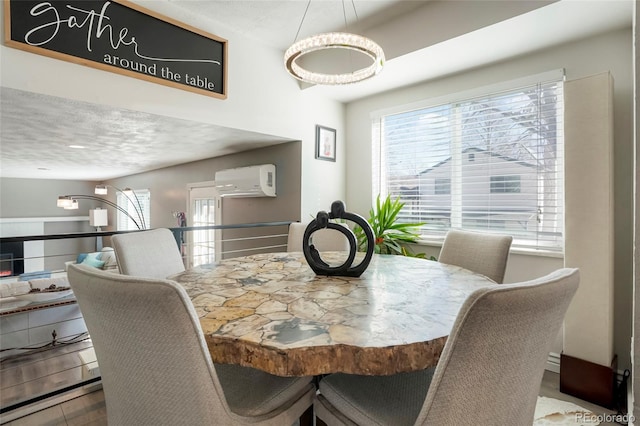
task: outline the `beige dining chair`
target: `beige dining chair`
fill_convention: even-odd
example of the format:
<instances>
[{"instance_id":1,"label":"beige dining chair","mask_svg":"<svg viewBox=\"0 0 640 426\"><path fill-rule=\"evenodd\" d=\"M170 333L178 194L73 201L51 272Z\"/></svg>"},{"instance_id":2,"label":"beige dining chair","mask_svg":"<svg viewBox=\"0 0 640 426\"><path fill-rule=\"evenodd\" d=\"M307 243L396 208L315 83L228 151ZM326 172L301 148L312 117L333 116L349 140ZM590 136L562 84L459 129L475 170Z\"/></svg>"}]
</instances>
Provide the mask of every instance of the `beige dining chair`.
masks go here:
<instances>
[{"instance_id":1,"label":"beige dining chair","mask_svg":"<svg viewBox=\"0 0 640 426\"><path fill-rule=\"evenodd\" d=\"M349 251L350 249L349 243L346 237L341 233L337 231L329 229L320 229L312 234L312 243L319 252L326 251ZM287 248L287 252L303 252L302 244L304 235L307 225L298 222L294 222L289 225Z\"/></svg>"},{"instance_id":2,"label":"beige dining chair","mask_svg":"<svg viewBox=\"0 0 640 426\"><path fill-rule=\"evenodd\" d=\"M122 274L142 277L163 279L186 270L174 235L169 229L163 228L122 234L112 235L112 243L119 269Z\"/></svg>"},{"instance_id":3,"label":"beige dining chair","mask_svg":"<svg viewBox=\"0 0 640 426\"><path fill-rule=\"evenodd\" d=\"M513 238L512 236L457 230L450 230L446 236L437 261L443 263L458 266L484 275L497 283L503 283L509 253Z\"/></svg>"},{"instance_id":4,"label":"beige dining chair","mask_svg":"<svg viewBox=\"0 0 640 426\"><path fill-rule=\"evenodd\" d=\"M173 281L135 277L104 272L84 265L70 265L68 273L69 281L77 299L94 347L101 374L106 406L108 424L114 425L292 425L311 405L315 390L311 377L288 378L275 376L253 369L235 365L213 365L196 312L185 290Z\"/></svg>"},{"instance_id":5,"label":"beige dining chair","mask_svg":"<svg viewBox=\"0 0 640 426\"><path fill-rule=\"evenodd\" d=\"M315 415L329 425L431 425L435 426L496 425L531 426L541 382L550 349L558 333L568 306L579 285L579 270L566 268L535 280L516 284L496 284L476 290L466 300L460 310L436 367L413 373L406 373L389 376L360 376L337 373L323 378L319 386L320 394L314 402Z\"/></svg>"}]
</instances>

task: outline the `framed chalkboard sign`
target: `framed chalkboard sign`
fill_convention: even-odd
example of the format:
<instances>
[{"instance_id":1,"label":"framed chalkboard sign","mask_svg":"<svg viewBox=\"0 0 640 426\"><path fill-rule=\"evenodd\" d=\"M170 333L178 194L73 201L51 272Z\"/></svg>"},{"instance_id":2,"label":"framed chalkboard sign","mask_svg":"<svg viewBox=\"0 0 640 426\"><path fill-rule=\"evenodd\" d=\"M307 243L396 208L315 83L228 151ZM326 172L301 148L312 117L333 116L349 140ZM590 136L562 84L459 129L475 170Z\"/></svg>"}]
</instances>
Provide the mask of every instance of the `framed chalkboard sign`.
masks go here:
<instances>
[{"instance_id":1,"label":"framed chalkboard sign","mask_svg":"<svg viewBox=\"0 0 640 426\"><path fill-rule=\"evenodd\" d=\"M11 47L68 61L222 99L226 98L227 77L226 73L227 47L226 40L146 9L125 0L106 1L102 0L4 0L5 32L5 44Z\"/></svg>"}]
</instances>

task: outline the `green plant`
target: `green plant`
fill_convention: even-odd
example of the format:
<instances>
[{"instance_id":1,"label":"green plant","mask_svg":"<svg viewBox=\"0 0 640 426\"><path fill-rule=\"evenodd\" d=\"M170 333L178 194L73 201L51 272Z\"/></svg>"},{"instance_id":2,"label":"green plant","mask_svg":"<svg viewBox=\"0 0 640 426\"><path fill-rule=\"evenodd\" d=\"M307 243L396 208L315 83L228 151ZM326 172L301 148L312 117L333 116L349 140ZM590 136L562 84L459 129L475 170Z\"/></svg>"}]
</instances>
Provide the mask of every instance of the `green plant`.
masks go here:
<instances>
[{"instance_id":1,"label":"green plant","mask_svg":"<svg viewBox=\"0 0 640 426\"><path fill-rule=\"evenodd\" d=\"M399 213L405 204L400 201L399 197L393 201L389 195L382 203L378 194L375 206L370 209L368 221L372 228L375 239L375 253L386 254L394 254L425 258L425 253L414 254L405 246L401 243L416 243L420 235L417 230L424 223L400 223L396 221ZM364 232L360 227L356 227L354 231L358 240L359 249L362 251L366 250L367 241Z\"/></svg>"}]
</instances>

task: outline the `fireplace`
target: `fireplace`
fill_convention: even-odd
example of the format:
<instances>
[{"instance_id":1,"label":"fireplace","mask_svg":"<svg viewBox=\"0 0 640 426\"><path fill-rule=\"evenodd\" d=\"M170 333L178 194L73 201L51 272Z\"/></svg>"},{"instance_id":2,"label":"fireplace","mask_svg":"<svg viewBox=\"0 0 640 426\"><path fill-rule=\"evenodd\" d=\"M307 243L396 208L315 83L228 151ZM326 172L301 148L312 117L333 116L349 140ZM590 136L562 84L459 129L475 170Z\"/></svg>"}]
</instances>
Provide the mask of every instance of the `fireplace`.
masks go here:
<instances>
[{"instance_id":1,"label":"fireplace","mask_svg":"<svg viewBox=\"0 0 640 426\"><path fill-rule=\"evenodd\" d=\"M15 276L24 273L24 242L12 242L10 243L5 243L0 246L0 277Z\"/></svg>"}]
</instances>

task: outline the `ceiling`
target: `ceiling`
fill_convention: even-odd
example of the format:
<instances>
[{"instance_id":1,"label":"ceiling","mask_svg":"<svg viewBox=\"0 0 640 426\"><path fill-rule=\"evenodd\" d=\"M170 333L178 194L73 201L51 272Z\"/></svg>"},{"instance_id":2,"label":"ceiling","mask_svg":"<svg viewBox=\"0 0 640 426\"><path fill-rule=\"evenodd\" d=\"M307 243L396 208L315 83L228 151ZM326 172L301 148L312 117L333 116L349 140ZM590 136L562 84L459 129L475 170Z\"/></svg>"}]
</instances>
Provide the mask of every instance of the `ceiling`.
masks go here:
<instances>
[{"instance_id":1,"label":"ceiling","mask_svg":"<svg viewBox=\"0 0 640 426\"><path fill-rule=\"evenodd\" d=\"M0 92L0 177L94 180L98 181L290 141L283 138L201 123L42 95L3 87ZM372 79L350 86L317 86L306 89L346 103L373 94L494 62L510 57L630 24L632 1L602 1L588 2L591 7L575 7L582 2L564 0L511 19L388 60L383 73ZM169 0L172 4L197 14L258 42L284 51L293 41L301 23L298 39L316 33L343 29L345 15L349 29L356 27L370 28L424 5L427 1L385 0L354 1L358 17L356 21L349 1L343 14L341 1L327 0L311 2L304 23L302 19L308 2L304 0L233 0ZM551 31L539 31L541 22ZM85 148L69 149L68 145L79 145ZM505 34L518 34L518 37L506 37Z\"/></svg>"},{"instance_id":2,"label":"ceiling","mask_svg":"<svg viewBox=\"0 0 640 426\"><path fill-rule=\"evenodd\" d=\"M218 24L231 29L239 34L268 46L277 48L283 51L295 41L318 33L343 30L346 26L348 30L355 32L372 27L424 5L429 0L356 0L352 1L330 0L312 1L300 0L169 0L173 4L191 12L205 16Z\"/></svg>"},{"instance_id":3,"label":"ceiling","mask_svg":"<svg viewBox=\"0 0 640 426\"><path fill-rule=\"evenodd\" d=\"M12 89L2 87L0 91L2 126L0 130L2 177L75 179L80 180L104 180L169 166L243 151L290 141L283 138L192 121L87 103ZM69 148L74 145L79 148Z\"/></svg>"}]
</instances>

